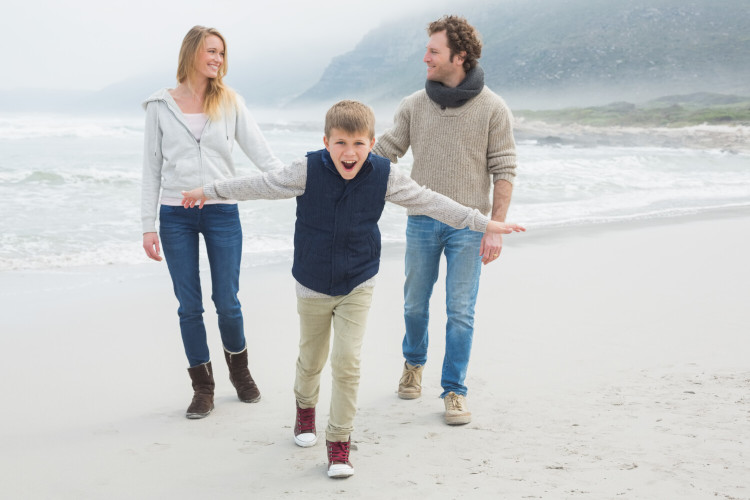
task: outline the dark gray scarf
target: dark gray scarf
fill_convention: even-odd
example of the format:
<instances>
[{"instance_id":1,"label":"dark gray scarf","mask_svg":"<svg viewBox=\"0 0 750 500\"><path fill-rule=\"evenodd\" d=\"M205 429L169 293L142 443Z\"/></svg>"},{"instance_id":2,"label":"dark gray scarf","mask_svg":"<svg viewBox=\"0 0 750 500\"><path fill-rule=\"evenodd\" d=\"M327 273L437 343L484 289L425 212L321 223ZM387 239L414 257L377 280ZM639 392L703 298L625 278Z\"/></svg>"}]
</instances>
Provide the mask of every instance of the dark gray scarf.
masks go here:
<instances>
[{"instance_id":1,"label":"dark gray scarf","mask_svg":"<svg viewBox=\"0 0 750 500\"><path fill-rule=\"evenodd\" d=\"M484 86L484 70L477 64L475 67L468 71L465 78L457 87L453 88L447 87L439 82L428 80L426 82L425 89L429 98L444 108L448 107L452 108L461 106L480 93Z\"/></svg>"}]
</instances>

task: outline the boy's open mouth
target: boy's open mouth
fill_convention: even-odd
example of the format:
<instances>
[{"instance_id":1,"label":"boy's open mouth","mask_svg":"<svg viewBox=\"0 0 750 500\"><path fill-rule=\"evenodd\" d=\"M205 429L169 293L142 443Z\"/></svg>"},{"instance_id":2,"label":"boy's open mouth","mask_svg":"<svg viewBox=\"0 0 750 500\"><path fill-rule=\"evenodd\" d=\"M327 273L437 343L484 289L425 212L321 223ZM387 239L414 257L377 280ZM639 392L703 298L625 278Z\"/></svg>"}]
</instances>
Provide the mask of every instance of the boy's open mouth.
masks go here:
<instances>
[{"instance_id":1,"label":"boy's open mouth","mask_svg":"<svg viewBox=\"0 0 750 500\"><path fill-rule=\"evenodd\" d=\"M357 162L355 161L342 161L342 166L343 166L345 170L349 171L353 169L355 166Z\"/></svg>"}]
</instances>

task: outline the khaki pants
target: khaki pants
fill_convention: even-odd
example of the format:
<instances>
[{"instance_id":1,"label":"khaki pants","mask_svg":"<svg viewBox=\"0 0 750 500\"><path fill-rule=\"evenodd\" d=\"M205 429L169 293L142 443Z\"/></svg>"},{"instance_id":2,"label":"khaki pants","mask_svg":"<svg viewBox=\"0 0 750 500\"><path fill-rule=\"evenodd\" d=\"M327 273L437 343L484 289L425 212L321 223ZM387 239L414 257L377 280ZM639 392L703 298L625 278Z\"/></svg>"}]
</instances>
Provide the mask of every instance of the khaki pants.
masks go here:
<instances>
[{"instance_id":1,"label":"khaki pants","mask_svg":"<svg viewBox=\"0 0 750 500\"><path fill-rule=\"evenodd\" d=\"M336 442L348 441L353 430L353 423L356 412L357 396L360 377L361 348L372 297L373 287L357 288L346 295L327 298L298 298L298 311L300 318L300 341L294 390L296 399L302 409L315 407L319 398L320 375L328 356L330 342L331 322L333 322L334 337L331 352L332 389L329 420L326 432L326 440Z\"/></svg>"}]
</instances>

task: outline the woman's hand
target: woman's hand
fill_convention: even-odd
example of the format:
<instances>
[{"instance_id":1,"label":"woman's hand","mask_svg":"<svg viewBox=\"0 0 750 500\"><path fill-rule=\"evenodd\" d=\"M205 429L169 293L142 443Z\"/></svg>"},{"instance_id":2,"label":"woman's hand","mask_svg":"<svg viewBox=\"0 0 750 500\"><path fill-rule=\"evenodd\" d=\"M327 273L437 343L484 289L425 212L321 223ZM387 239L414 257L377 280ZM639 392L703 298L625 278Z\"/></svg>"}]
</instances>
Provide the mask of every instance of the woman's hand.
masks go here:
<instances>
[{"instance_id":1,"label":"woman's hand","mask_svg":"<svg viewBox=\"0 0 750 500\"><path fill-rule=\"evenodd\" d=\"M202 209L204 204L207 199L204 194L203 188L198 188L188 191L182 191L181 193L183 196L182 205L186 208L193 208L198 202L198 208Z\"/></svg>"},{"instance_id":2,"label":"woman's hand","mask_svg":"<svg viewBox=\"0 0 750 500\"><path fill-rule=\"evenodd\" d=\"M159 240L158 236L156 232L149 232L143 234L143 247L148 257L156 261L161 261Z\"/></svg>"}]
</instances>

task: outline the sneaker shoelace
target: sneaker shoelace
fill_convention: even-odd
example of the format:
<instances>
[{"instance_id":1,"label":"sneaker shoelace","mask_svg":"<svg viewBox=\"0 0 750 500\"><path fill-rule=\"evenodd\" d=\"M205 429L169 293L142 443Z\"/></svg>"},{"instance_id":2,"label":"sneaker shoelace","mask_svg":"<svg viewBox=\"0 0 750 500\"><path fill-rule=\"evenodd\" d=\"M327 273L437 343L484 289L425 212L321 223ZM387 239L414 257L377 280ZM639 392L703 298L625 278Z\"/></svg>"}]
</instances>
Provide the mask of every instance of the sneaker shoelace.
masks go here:
<instances>
[{"instance_id":1,"label":"sneaker shoelace","mask_svg":"<svg viewBox=\"0 0 750 500\"><path fill-rule=\"evenodd\" d=\"M350 442L329 442L328 455L329 463L348 463L349 456Z\"/></svg>"},{"instance_id":2,"label":"sneaker shoelace","mask_svg":"<svg viewBox=\"0 0 750 500\"><path fill-rule=\"evenodd\" d=\"M407 370L402 377L401 384L405 386L415 386L419 385L417 382L417 371L418 367L414 367Z\"/></svg>"},{"instance_id":3,"label":"sneaker shoelace","mask_svg":"<svg viewBox=\"0 0 750 500\"><path fill-rule=\"evenodd\" d=\"M313 433L315 428L315 407L306 409L297 408L297 426L301 433Z\"/></svg>"},{"instance_id":4,"label":"sneaker shoelace","mask_svg":"<svg viewBox=\"0 0 750 500\"><path fill-rule=\"evenodd\" d=\"M462 398L456 394L452 393L446 396L449 398L449 408L455 410L460 411L464 411Z\"/></svg>"}]
</instances>

